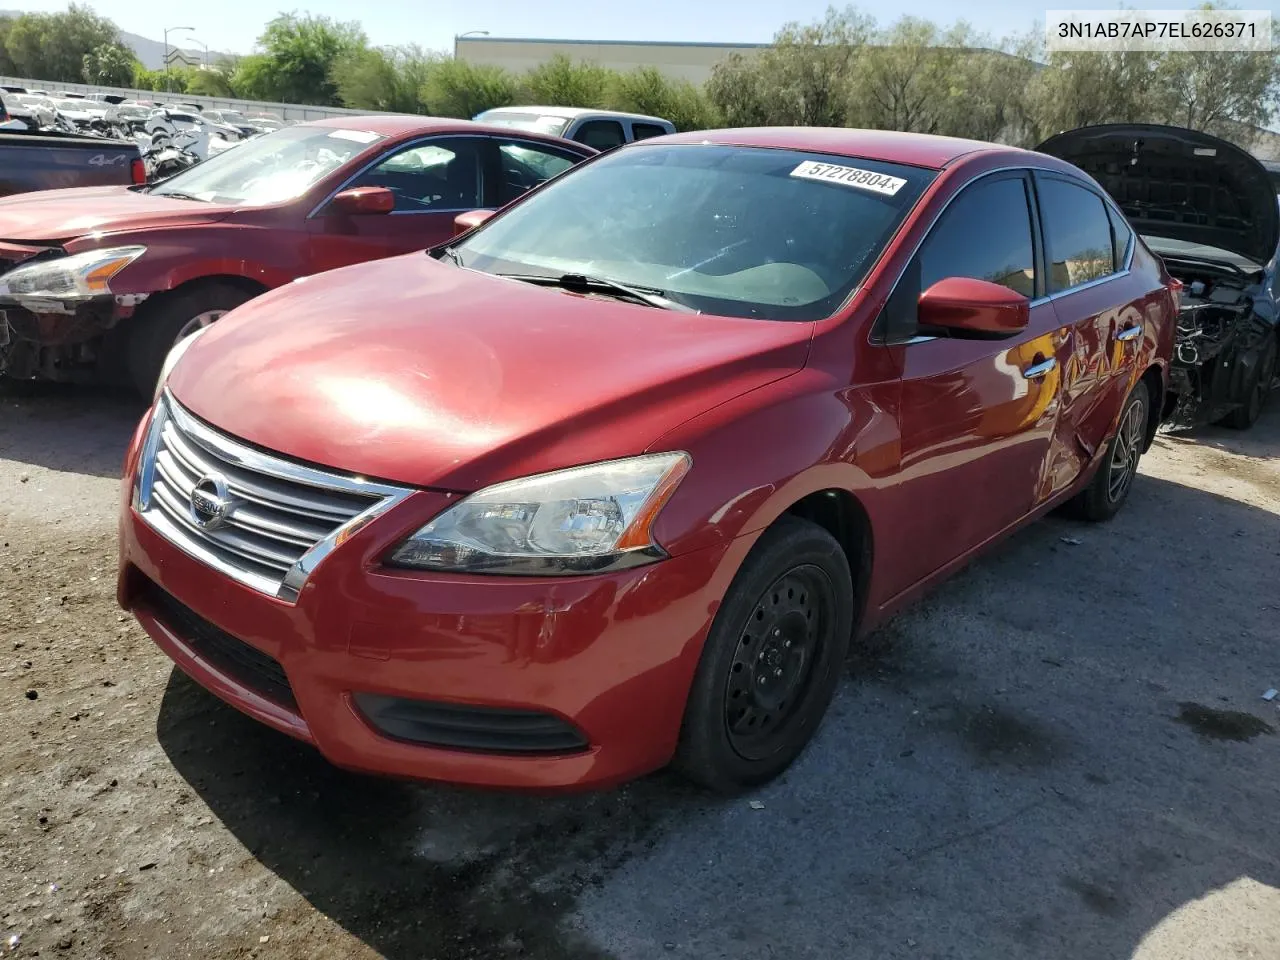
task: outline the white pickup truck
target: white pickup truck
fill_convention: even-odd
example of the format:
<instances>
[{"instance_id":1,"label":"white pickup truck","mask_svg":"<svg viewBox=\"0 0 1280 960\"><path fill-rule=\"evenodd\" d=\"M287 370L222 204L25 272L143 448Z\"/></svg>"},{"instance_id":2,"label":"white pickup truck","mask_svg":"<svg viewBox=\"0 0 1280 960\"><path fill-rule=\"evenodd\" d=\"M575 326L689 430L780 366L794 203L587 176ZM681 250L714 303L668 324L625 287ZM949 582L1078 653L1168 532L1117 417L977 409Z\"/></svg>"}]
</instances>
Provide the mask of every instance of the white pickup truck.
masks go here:
<instances>
[{"instance_id":1,"label":"white pickup truck","mask_svg":"<svg viewBox=\"0 0 1280 960\"><path fill-rule=\"evenodd\" d=\"M583 143L600 151L608 150L628 142L675 133L675 126L671 121L651 116L585 108L529 106L512 106L491 109L474 116L475 121L547 134Z\"/></svg>"}]
</instances>

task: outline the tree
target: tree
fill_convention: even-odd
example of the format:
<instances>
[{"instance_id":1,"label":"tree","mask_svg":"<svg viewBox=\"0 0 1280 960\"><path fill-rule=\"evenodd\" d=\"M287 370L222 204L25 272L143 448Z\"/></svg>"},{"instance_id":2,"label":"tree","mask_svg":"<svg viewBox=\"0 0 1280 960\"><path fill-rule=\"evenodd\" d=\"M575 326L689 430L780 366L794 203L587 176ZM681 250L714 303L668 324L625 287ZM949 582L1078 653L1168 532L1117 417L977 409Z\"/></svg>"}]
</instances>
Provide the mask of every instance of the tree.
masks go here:
<instances>
[{"instance_id":1,"label":"tree","mask_svg":"<svg viewBox=\"0 0 1280 960\"><path fill-rule=\"evenodd\" d=\"M0 74L12 76L18 73L17 67L7 48L7 41L10 30L14 22L14 18L7 16L0 16Z\"/></svg>"},{"instance_id":2,"label":"tree","mask_svg":"<svg viewBox=\"0 0 1280 960\"><path fill-rule=\"evenodd\" d=\"M1080 126L1119 122L1150 122L1158 113L1155 97L1158 83L1156 70L1161 54L1137 51L1109 52L1060 52L1049 55L1047 67L1037 75L1032 83L1030 113L1039 137L1043 138Z\"/></svg>"},{"instance_id":3,"label":"tree","mask_svg":"<svg viewBox=\"0 0 1280 960\"><path fill-rule=\"evenodd\" d=\"M1222 136L1230 135L1242 124L1265 127L1276 114L1276 101L1280 94L1280 58L1272 52L1197 52L1166 53L1155 69L1157 94L1156 99L1162 119L1168 123L1200 130Z\"/></svg>"},{"instance_id":4,"label":"tree","mask_svg":"<svg viewBox=\"0 0 1280 960\"><path fill-rule=\"evenodd\" d=\"M83 56L82 74L86 83L126 87L132 82L137 61L131 51L119 44L102 44Z\"/></svg>"},{"instance_id":5,"label":"tree","mask_svg":"<svg viewBox=\"0 0 1280 960\"><path fill-rule=\"evenodd\" d=\"M18 75L48 81L75 83L84 80L85 56L102 47L123 47L118 30L113 22L97 15L91 9L72 3L64 14L25 14L17 18L7 32L5 46Z\"/></svg>"},{"instance_id":6,"label":"tree","mask_svg":"<svg viewBox=\"0 0 1280 960\"><path fill-rule=\"evenodd\" d=\"M732 125L790 124L837 126L846 124L853 69L865 47L875 24L850 6L841 11L831 7L822 21L808 25L789 23L776 34L773 45L752 56L732 56L717 64L707 85L706 95L727 121Z\"/></svg>"},{"instance_id":7,"label":"tree","mask_svg":"<svg viewBox=\"0 0 1280 960\"><path fill-rule=\"evenodd\" d=\"M290 13L280 15L269 23L258 41L262 54L244 58L233 77L233 85L255 99L322 105L340 105L339 93L331 75L336 61L365 47L368 41L357 23L341 23L322 17Z\"/></svg>"},{"instance_id":8,"label":"tree","mask_svg":"<svg viewBox=\"0 0 1280 960\"><path fill-rule=\"evenodd\" d=\"M415 46L402 48L362 49L347 52L334 63L332 77L343 103L349 107L391 112L416 113L423 111L421 90L429 77L434 58Z\"/></svg>"},{"instance_id":9,"label":"tree","mask_svg":"<svg viewBox=\"0 0 1280 960\"><path fill-rule=\"evenodd\" d=\"M207 69L191 68L181 71L184 75L183 92L190 94L202 96L229 98L236 95L231 85L228 73L216 67Z\"/></svg>"},{"instance_id":10,"label":"tree","mask_svg":"<svg viewBox=\"0 0 1280 960\"><path fill-rule=\"evenodd\" d=\"M517 80L508 72L497 66L471 64L466 61L449 58L432 63L420 91L420 97L426 112L434 116L453 117L468 119L486 110L515 103L519 93Z\"/></svg>"},{"instance_id":11,"label":"tree","mask_svg":"<svg viewBox=\"0 0 1280 960\"><path fill-rule=\"evenodd\" d=\"M851 122L861 126L913 132L940 133L954 114L953 103L962 93L955 83L958 64L964 55L967 28L959 26L944 34L936 24L916 17L904 16L887 29L876 34L874 45L866 49L855 70L855 78L850 88L849 115Z\"/></svg>"},{"instance_id":12,"label":"tree","mask_svg":"<svg viewBox=\"0 0 1280 960\"><path fill-rule=\"evenodd\" d=\"M524 77L525 93L529 100L542 105L553 106L604 107L614 72L593 62L575 62L565 55L557 54L548 61L530 70Z\"/></svg>"},{"instance_id":13,"label":"tree","mask_svg":"<svg viewBox=\"0 0 1280 960\"><path fill-rule=\"evenodd\" d=\"M671 120L679 130L705 129L715 124L715 111L703 93L687 81L671 80L654 67L641 67L629 72L616 75L609 97L609 105L614 109L657 116Z\"/></svg>"}]
</instances>

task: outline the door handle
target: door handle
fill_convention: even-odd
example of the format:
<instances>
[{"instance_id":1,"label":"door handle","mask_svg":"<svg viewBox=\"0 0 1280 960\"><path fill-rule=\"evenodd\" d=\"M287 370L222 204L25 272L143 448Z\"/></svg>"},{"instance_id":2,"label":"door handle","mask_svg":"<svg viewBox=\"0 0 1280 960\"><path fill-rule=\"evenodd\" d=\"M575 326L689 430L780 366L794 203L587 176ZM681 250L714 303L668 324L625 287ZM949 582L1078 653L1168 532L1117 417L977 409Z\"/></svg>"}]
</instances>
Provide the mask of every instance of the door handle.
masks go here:
<instances>
[{"instance_id":1,"label":"door handle","mask_svg":"<svg viewBox=\"0 0 1280 960\"><path fill-rule=\"evenodd\" d=\"M1056 358L1051 358L1041 361L1023 369L1023 375L1025 379L1038 379L1043 377L1056 368L1057 364Z\"/></svg>"},{"instance_id":2,"label":"door handle","mask_svg":"<svg viewBox=\"0 0 1280 960\"><path fill-rule=\"evenodd\" d=\"M1116 338L1117 341L1128 341L1136 338L1141 334L1143 329L1141 325L1136 325L1127 328L1117 333Z\"/></svg>"}]
</instances>

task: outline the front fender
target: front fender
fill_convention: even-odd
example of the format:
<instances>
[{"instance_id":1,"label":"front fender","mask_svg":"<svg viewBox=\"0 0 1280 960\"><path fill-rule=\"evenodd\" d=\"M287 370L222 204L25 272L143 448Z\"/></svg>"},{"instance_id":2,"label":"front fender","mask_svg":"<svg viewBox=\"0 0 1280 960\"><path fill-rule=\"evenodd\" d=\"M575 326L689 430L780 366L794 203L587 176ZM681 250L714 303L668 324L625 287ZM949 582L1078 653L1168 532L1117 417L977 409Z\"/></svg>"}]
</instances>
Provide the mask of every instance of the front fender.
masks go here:
<instances>
[{"instance_id":1,"label":"front fender","mask_svg":"<svg viewBox=\"0 0 1280 960\"><path fill-rule=\"evenodd\" d=\"M791 376L752 391L687 422L660 438L650 449L682 449L692 454L694 467L654 524L657 541L673 555L760 533L805 496L829 489L848 491L861 501L874 527L881 480L896 470L900 447L896 405L897 383L866 389L842 387L821 369L807 368Z\"/></svg>"},{"instance_id":2,"label":"front fender","mask_svg":"<svg viewBox=\"0 0 1280 960\"><path fill-rule=\"evenodd\" d=\"M66 246L69 253L106 246L143 245L147 252L121 271L110 282L115 296L149 295L174 289L193 280L215 276L244 278L269 289L280 286L307 272L304 244L291 243L279 232L231 223L212 223L161 230L153 230L73 241Z\"/></svg>"}]
</instances>

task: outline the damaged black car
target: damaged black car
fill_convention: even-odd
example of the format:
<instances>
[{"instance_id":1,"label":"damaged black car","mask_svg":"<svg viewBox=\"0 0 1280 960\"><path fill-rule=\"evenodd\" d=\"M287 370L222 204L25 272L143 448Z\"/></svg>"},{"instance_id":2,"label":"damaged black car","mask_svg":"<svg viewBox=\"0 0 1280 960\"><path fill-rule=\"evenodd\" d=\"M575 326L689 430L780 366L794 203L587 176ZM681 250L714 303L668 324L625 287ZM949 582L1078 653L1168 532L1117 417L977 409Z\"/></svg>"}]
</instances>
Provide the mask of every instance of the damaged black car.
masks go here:
<instances>
[{"instance_id":1,"label":"damaged black car","mask_svg":"<svg viewBox=\"0 0 1280 960\"><path fill-rule=\"evenodd\" d=\"M1166 400L1165 423L1174 428L1216 423L1242 429L1254 424L1275 383L1277 373L1280 273L1277 269L1277 248L1280 243L1280 199L1270 171L1254 156L1226 141L1188 129L1156 125L1116 124L1081 128L1057 135L1036 149L1073 163L1088 172L1112 195L1135 229L1183 286L1170 393Z\"/></svg>"}]
</instances>

